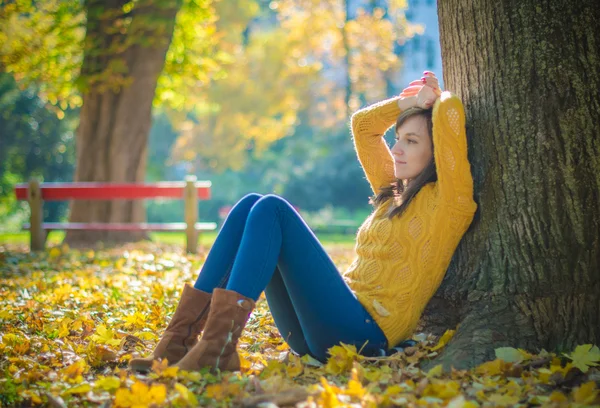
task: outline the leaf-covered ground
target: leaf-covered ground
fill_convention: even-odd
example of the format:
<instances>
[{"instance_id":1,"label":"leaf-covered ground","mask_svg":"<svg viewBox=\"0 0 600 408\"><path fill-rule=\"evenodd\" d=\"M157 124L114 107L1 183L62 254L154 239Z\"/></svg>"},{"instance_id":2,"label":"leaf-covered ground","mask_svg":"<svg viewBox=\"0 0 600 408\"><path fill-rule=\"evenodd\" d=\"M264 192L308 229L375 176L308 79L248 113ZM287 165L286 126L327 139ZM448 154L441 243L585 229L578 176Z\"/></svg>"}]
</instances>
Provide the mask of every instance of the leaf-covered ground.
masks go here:
<instances>
[{"instance_id":1,"label":"leaf-covered ground","mask_svg":"<svg viewBox=\"0 0 600 408\"><path fill-rule=\"evenodd\" d=\"M58 246L40 254L28 255L23 248L0 246L0 406L100 406L104 407L187 406L254 406L271 407L288 405L301 407L422 406L477 407L510 406L600 406L600 371L596 367L600 361L600 351L594 345L580 345L572 353L557 355L543 351L537 355L509 348L496 349L497 358L469 371L442 372L440 365L424 373L419 364L435 357L454 333L451 329L439 339L420 333L414 334L415 346L386 358L363 358L352 347L340 346L331 349L332 356L326 365L292 354L277 332L264 299L260 299L239 345L243 361L243 372L212 375L205 372L183 372L158 364L149 375L137 375L127 371L127 363L134 353L150 354L174 309L184 282L193 282L204 257L184 255L180 247L144 243L100 251L77 251ZM329 251L340 268L346 268L354 254L348 247L329 247Z\"/></svg>"}]
</instances>

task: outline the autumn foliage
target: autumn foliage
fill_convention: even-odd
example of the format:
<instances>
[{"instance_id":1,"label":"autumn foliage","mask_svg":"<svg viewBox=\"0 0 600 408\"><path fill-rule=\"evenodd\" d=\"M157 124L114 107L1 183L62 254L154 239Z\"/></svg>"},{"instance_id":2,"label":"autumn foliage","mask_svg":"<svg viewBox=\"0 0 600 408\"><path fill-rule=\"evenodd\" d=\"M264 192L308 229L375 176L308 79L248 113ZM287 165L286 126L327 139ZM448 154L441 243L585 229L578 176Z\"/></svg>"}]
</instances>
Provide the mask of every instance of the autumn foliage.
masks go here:
<instances>
[{"instance_id":1,"label":"autumn foliage","mask_svg":"<svg viewBox=\"0 0 600 408\"><path fill-rule=\"evenodd\" d=\"M572 351L559 354L505 347L496 350L496 358L471 370L444 372L441 365L424 372L420 367L441 352L455 331L451 328L439 339L425 333L416 333L413 337L418 343L388 357L365 357L358 354L355 347L342 344L331 349L331 357L326 364L292 353L279 335L263 298L259 301L240 343L243 370L236 373L181 372L163 362L155 365L150 375L137 375L127 370L127 362L136 353L149 354L174 310L184 281L193 281L203 261L203 256L185 256L180 249L161 245L138 244L114 249L80 252L64 247L54 247L43 253L30 255L0 246L0 406L42 405L67 406L106 404L117 407L174 406L255 406L269 400L276 405L319 406L434 406L467 407L490 406L590 406L599 404L600 352L597 346L581 345ZM341 269L351 262L353 250L342 247L331 247L330 252Z\"/></svg>"}]
</instances>

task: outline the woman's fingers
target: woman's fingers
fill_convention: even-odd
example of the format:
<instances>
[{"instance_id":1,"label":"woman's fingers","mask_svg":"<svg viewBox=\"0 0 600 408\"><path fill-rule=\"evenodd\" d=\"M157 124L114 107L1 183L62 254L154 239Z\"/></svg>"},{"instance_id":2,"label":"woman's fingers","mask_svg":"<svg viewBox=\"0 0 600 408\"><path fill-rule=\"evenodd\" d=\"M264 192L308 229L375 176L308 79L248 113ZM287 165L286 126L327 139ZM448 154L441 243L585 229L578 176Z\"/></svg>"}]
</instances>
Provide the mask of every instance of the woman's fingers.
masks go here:
<instances>
[{"instance_id":1,"label":"woman's fingers","mask_svg":"<svg viewBox=\"0 0 600 408\"><path fill-rule=\"evenodd\" d=\"M432 87L439 87L439 81L434 77L423 77L422 81L425 84Z\"/></svg>"},{"instance_id":2,"label":"woman's fingers","mask_svg":"<svg viewBox=\"0 0 600 408\"><path fill-rule=\"evenodd\" d=\"M416 92L402 92L400 95L400 97L408 97L415 96L419 93L415 91Z\"/></svg>"},{"instance_id":3,"label":"woman's fingers","mask_svg":"<svg viewBox=\"0 0 600 408\"><path fill-rule=\"evenodd\" d=\"M439 87L439 83L436 77L425 77L424 76L425 80L424 84L432 88L438 96L441 95L441 90Z\"/></svg>"},{"instance_id":4,"label":"woman's fingers","mask_svg":"<svg viewBox=\"0 0 600 408\"><path fill-rule=\"evenodd\" d=\"M424 84L421 82L420 81L418 85L409 86L402 91L404 93L408 92L409 93L413 92L417 92L421 89Z\"/></svg>"},{"instance_id":5,"label":"woman's fingers","mask_svg":"<svg viewBox=\"0 0 600 408\"><path fill-rule=\"evenodd\" d=\"M437 96L441 95L441 91L439 88L439 83L437 78L433 72L429 71L424 71L421 79L410 82L409 86L404 89L400 95L402 97L408 97L417 95L423 86L427 86L433 89L434 92Z\"/></svg>"}]
</instances>

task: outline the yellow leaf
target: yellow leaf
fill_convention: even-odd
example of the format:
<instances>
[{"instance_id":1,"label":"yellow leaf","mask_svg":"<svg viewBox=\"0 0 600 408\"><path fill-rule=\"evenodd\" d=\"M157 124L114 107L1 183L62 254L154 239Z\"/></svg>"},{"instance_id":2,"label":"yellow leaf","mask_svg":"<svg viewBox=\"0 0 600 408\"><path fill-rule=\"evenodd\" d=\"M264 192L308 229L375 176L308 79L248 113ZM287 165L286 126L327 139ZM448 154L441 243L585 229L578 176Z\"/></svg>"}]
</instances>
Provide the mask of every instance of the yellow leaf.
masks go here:
<instances>
[{"instance_id":1,"label":"yellow leaf","mask_svg":"<svg viewBox=\"0 0 600 408\"><path fill-rule=\"evenodd\" d=\"M513 363L517 363L523 361L524 357L522 353L518 350L514 348L510 347L503 347L499 348L496 348L495 351L496 358L500 359L506 362Z\"/></svg>"},{"instance_id":2,"label":"yellow leaf","mask_svg":"<svg viewBox=\"0 0 600 408\"><path fill-rule=\"evenodd\" d=\"M156 384L151 386L149 391L148 396L151 402L151 403L160 404L166 399L166 386L163 384Z\"/></svg>"},{"instance_id":3,"label":"yellow leaf","mask_svg":"<svg viewBox=\"0 0 600 408\"><path fill-rule=\"evenodd\" d=\"M110 348L104 345L98 344L97 345L94 341L90 341L86 350L88 363L93 367L97 367L109 361L113 361L117 360L117 354Z\"/></svg>"},{"instance_id":4,"label":"yellow leaf","mask_svg":"<svg viewBox=\"0 0 600 408\"><path fill-rule=\"evenodd\" d=\"M574 389L572 393L573 399L574 397L575 402L582 404L590 404L594 403L599 393L597 389L596 390L596 385L595 381L590 381Z\"/></svg>"},{"instance_id":5,"label":"yellow leaf","mask_svg":"<svg viewBox=\"0 0 600 408\"><path fill-rule=\"evenodd\" d=\"M503 360L498 359L486 362L482 364L475 369L478 374L486 374L492 376L497 375L502 373L506 363L505 364Z\"/></svg>"},{"instance_id":6,"label":"yellow leaf","mask_svg":"<svg viewBox=\"0 0 600 408\"><path fill-rule=\"evenodd\" d=\"M208 398L215 399L219 399L223 398L223 386L220 384L211 384L206 387L206 391L205 393Z\"/></svg>"},{"instance_id":7,"label":"yellow leaf","mask_svg":"<svg viewBox=\"0 0 600 408\"><path fill-rule=\"evenodd\" d=\"M168 369L169 365L168 359L165 358L161 360L153 360L151 370L156 373L160 375L164 370Z\"/></svg>"},{"instance_id":8,"label":"yellow leaf","mask_svg":"<svg viewBox=\"0 0 600 408\"><path fill-rule=\"evenodd\" d=\"M379 302L377 300L373 300L372 303L373 306L376 312L381 316L385 317L390 316L390 312Z\"/></svg>"},{"instance_id":9,"label":"yellow leaf","mask_svg":"<svg viewBox=\"0 0 600 408\"><path fill-rule=\"evenodd\" d=\"M87 383L83 383L85 384L78 385L72 388L68 389L61 393L61 395L66 395L79 394L86 393L92 389L91 385Z\"/></svg>"},{"instance_id":10,"label":"yellow leaf","mask_svg":"<svg viewBox=\"0 0 600 408\"><path fill-rule=\"evenodd\" d=\"M368 367L364 372L364 378L371 382L375 382L379 381L379 380L382 375L381 371L379 369L371 367ZM390 389L393 387L388 387L386 391Z\"/></svg>"},{"instance_id":11,"label":"yellow leaf","mask_svg":"<svg viewBox=\"0 0 600 408\"><path fill-rule=\"evenodd\" d=\"M538 376L539 381L543 384L548 384L550 380L551 374L552 376L552 371L546 368L541 368L537 370Z\"/></svg>"},{"instance_id":12,"label":"yellow leaf","mask_svg":"<svg viewBox=\"0 0 600 408\"><path fill-rule=\"evenodd\" d=\"M366 390L362 386L359 380L356 368L353 368L352 371L351 378L348 383L348 387L344 394L360 399L362 399L366 393Z\"/></svg>"},{"instance_id":13,"label":"yellow leaf","mask_svg":"<svg viewBox=\"0 0 600 408\"><path fill-rule=\"evenodd\" d=\"M252 364L252 363L248 358L248 354L247 352L243 350L239 350L240 368L241 372L245 372L251 368Z\"/></svg>"},{"instance_id":14,"label":"yellow leaf","mask_svg":"<svg viewBox=\"0 0 600 408\"><path fill-rule=\"evenodd\" d=\"M27 336L13 333L7 333L2 338L2 342L7 348L13 352L18 355L24 355L29 351L30 347L30 342Z\"/></svg>"},{"instance_id":15,"label":"yellow leaf","mask_svg":"<svg viewBox=\"0 0 600 408\"><path fill-rule=\"evenodd\" d=\"M132 406L131 401L131 392L125 388L121 388L116 391L114 403L116 407L130 407Z\"/></svg>"},{"instance_id":16,"label":"yellow leaf","mask_svg":"<svg viewBox=\"0 0 600 408\"><path fill-rule=\"evenodd\" d=\"M344 406L337 397L337 395L340 390L336 387L328 384L327 380L323 377L321 377L321 385L323 386L323 390L319 396L319 402L318 406L321 406L327 408L335 408Z\"/></svg>"},{"instance_id":17,"label":"yellow leaf","mask_svg":"<svg viewBox=\"0 0 600 408\"><path fill-rule=\"evenodd\" d=\"M518 403L520 399L518 396L515 396L503 395L495 393L488 396L488 401L493 402L498 405L505 406L510 406L514 405Z\"/></svg>"},{"instance_id":18,"label":"yellow leaf","mask_svg":"<svg viewBox=\"0 0 600 408\"><path fill-rule=\"evenodd\" d=\"M96 326L96 333L90 337L93 341L97 343L110 345L115 346L121 345L121 340L115 338L115 333L103 325Z\"/></svg>"},{"instance_id":19,"label":"yellow leaf","mask_svg":"<svg viewBox=\"0 0 600 408\"><path fill-rule=\"evenodd\" d=\"M142 340L155 340L159 337L154 333L146 331L137 331L139 332L135 332L134 335L135 336Z\"/></svg>"},{"instance_id":20,"label":"yellow leaf","mask_svg":"<svg viewBox=\"0 0 600 408\"><path fill-rule=\"evenodd\" d=\"M131 328L135 328L140 329L145 327L146 325L146 316L138 311L137 311L131 315L125 317L125 326Z\"/></svg>"},{"instance_id":21,"label":"yellow leaf","mask_svg":"<svg viewBox=\"0 0 600 408\"><path fill-rule=\"evenodd\" d=\"M59 338L63 338L68 336L70 332L70 328L72 321L73 320L69 318L65 318L61 320L58 335Z\"/></svg>"},{"instance_id":22,"label":"yellow leaf","mask_svg":"<svg viewBox=\"0 0 600 408\"><path fill-rule=\"evenodd\" d=\"M219 384L214 384L207 386L206 391L206 396L214 399L221 400L227 397L235 397L241 395L244 391L240 383L223 383Z\"/></svg>"},{"instance_id":23,"label":"yellow leaf","mask_svg":"<svg viewBox=\"0 0 600 408\"><path fill-rule=\"evenodd\" d=\"M161 377L166 378L176 378L179 370L179 367L175 366L172 366L166 369L161 373Z\"/></svg>"},{"instance_id":24,"label":"yellow leaf","mask_svg":"<svg viewBox=\"0 0 600 408\"><path fill-rule=\"evenodd\" d=\"M108 377L100 376L99 377L94 384L94 388L99 389L106 391L112 391L118 389L121 384L120 378L113 376Z\"/></svg>"},{"instance_id":25,"label":"yellow leaf","mask_svg":"<svg viewBox=\"0 0 600 408\"><path fill-rule=\"evenodd\" d=\"M557 365L551 365L549 370L553 373L559 372L560 373L564 376L566 376L569 371L574 367L573 363L570 362L565 365L565 367L562 367L559 361Z\"/></svg>"},{"instance_id":26,"label":"yellow leaf","mask_svg":"<svg viewBox=\"0 0 600 408\"><path fill-rule=\"evenodd\" d=\"M559 391L553 391L550 396L549 399L553 402L564 403L568 402L568 398L562 393Z\"/></svg>"},{"instance_id":27,"label":"yellow leaf","mask_svg":"<svg viewBox=\"0 0 600 408\"><path fill-rule=\"evenodd\" d=\"M150 387L140 381L136 381L131 387L131 391L125 388L118 389L115 396L115 406L120 407L141 407L153 405L160 405L166 400L166 386L163 384L155 384Z\"/></svg>"},{"instance_id":28,"label":"yellow leaf","mask_svg":"<svg viewBox=\"0 0 600 408\"><path fill-rule=\"evenodd\" d=\"M329 349L328 352L330 356L328 360L325 369L328 373L337 375L349 371L352 367L353 361L359 361L363 358L358 354L354 345L346 345L342 344L341 346L334 346Z\"/></svg>"},{"instance_id":29,"label":"yellow leaf","mask_svg":"<svg viewBox=\"0 0 600 408\"><path fill-rule=\"evenodd\" d=\"M191 392L188 388L183 385L179 383L175 383L174 387L179 394L179 399L188 404L193 406L197 406L198 402L193 392Z\"/></svg>"},{"instance_id":30,"label":"yellow leaf","mask_svg":"<svg viewBox=\"0 0 600 408\"><path fill-rule=\"evenodd\" d=\"M118 270L122 269L127 260L124 258L120 258L115 262L114 267L117 271Z\"/></svg>"},{"instance_id":31,"label":"yellow leaf","mask_svg":"<svg viewBox=\"0 0 600 408\"><path fill-rule=\"evenodd\" d=\"M73 380L73 382L78 382L82 375L88 371L89 367L85 361L86 360L80 359L75 362L69 366L68 366L61 370L62 378L68 380Z\"/></svg>"},{"instance_id":32,"label":"yellow leaf","mask_svg":"<svg viewBox=\"0 0 600 408\"><path fill-rule=\"evenodd\" d=\"M427 396L436 397L444 400L456 397L460 392L460 383L453 381L437 381L428 385L423 392L423 396Z\"/></svg>"},{"instance_id":33,"label":"yellow leaf","mask_svg":"<svg viewBox=\"0 0 600 408\"><path fill-rule=\"evenodd\" d=\"M403 390L403 388L398 385L393 385L391 386L386 388L385 393L384 391L384 396L388 396L387 397L395 395L401 393ZM364 377L368 379L366 376Z\"/></svg>"},{"instance_id":34,"label":"yellow leaf","mask_svg":"<svg viewBox=\"0 0 600 408\"><path fill-rule=\"evenodd\" d=\"M285 364L275 359L272 359L265 363L267 364L262 371L261 376L263 378L267 378L273 376L280 376L288 370Z\"/></svg>"},{"instance_id":35,"label":"yellow leaf","mask_svg":"<svg viewBox=\"0 0 600 408\"><path fill-rule=\"evenodd\" d=\"M0 310L0 319L5 320L11 320L14 316L11 310Z\"/></svg>"},{"instance_id":36,"label":"yellow leaf","mask_svg":"<svg viewBox=\"0 0 600 408\"><path fill-rule=\"evenodd\" d=\"M284 351L289 350L289 345L287 343L283 343L276 347L276 349L279 351ZM1 313L0 315L1 317Z\"/></svg>"},{"instance_id":37,"label":"yellow leaf","mask_svg":"<svg viewBox=\"0 0 600 408\"><path fill-rule=\"evenodd\" d=\"M440 364L430 369L426 376L428 378L432 378L440 376L443 372L443 366L444 365Z\"/></svg>"},{"instance_id":38,"label":"yellow leaf","mask_svg":"<svg viewBox=\"0 0 600 408\"><path fill-rule=\"evenodd\" d=\"M49 256L52 258L56 258L60 256L61 254L61 250L57 247L53 247L49 252Z\"/></svg>"},{"instance_id":39,"label":"yellow leaf","mask_svg":"<svg viewBox=\"0 0 600 408\"><path fill-rule=\"evenodd\" d=\"M442 336L439 341L438 344L430 349L431 351L435 351L444 347L452 338L456 332L456 330L446 330L446 331Z\"/></svg>"},{"instance_id":40,"label":"yellow leaf","mask_svg":"<svg viewBox=\"0 0 600 408\"><path fill-rule=\"evenodd\" d=\"M582 372L586 373L590 367L594 366L598 366L597 362L600 362L600 350L597 346L590 344L586 344L577 346L574 352L570 354L563 354L572 360L575 367L579 368Z\"/></svg>"},{"instance_id":41,"label":"yellow leaf","mask_svg":"<svg viewBox=\"0 0 600 408\"><path fill-rule=\"evenodd\" d=\"M300 359L301 358L289 353L289 362L287 366L286 367L286 373L289 378L293 378L298 376L302 374L304 370L304 368Z\"/></svg>"},{"instance_id":42,"label":"yellow leaf","mask_svg":"<svg viewBox=\"0 0 600 408\"><path fill-rule=\"evenodd\" d=\"M465 396L461 395L454 398L450 401L446 407L447 408L476 408L480 406L478 405L477 405L470 401L465 400Z\"/></svg>"}]
</instances>

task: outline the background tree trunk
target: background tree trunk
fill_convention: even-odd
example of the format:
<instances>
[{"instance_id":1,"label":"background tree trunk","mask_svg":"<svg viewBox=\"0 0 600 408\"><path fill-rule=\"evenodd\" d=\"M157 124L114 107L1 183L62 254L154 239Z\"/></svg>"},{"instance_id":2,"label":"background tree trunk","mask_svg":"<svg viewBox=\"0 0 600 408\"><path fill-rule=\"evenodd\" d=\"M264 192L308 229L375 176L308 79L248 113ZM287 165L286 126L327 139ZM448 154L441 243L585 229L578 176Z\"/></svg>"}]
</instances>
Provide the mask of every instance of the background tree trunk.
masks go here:
<instances>
[{"instance_id":1,"label":"background tree trunk","mask_svg":"<svg viewBox=\"0 0 600 408\"><path fill-rule=\"evenodd\" d=\"M600 10L594 0L572 2L557 0L535 1L445 0L439 2L439 19L445 84L462 98L466 108L469 155L475 182L475 199L479 206L474 222L458 249L445 279L423 315L421 329L440 334L459 325L455 336L431 365L443 363L445 367L467 368L495 358L494 349L503 346L520 347L532 352L547 351L571 351L579 344L600 343L600 93L600 34L597 24L600 18Z\"/></svg>"},{"instance_id":2,"label":"background tree trunk","mask_svg":"<svg viewBox=\"0 0 600 408\"><path fill-rule=\"evenodd\" d=\"M163 69L165 58L173 33L176 15L180 5L180 1L138 1L129 15L122 13L127 0L93 0L86 3L87 16L86 47L82 69L83 104L76 136L77 158L74 181L119 182L143 182L145 178L148 136L151 125L151 110L158 78ZM74 201L71 206L70 222L145 222L145 210L142 201L120 201ZM111 242L144 238L144 233L125 233L81 231L69 231L65 239L70 245L85 244L98 241L107 241ZM132 21L125 32L113 29L128 19Z\"/></svg>"}]
</instances>

